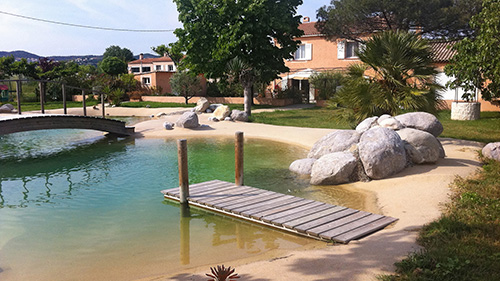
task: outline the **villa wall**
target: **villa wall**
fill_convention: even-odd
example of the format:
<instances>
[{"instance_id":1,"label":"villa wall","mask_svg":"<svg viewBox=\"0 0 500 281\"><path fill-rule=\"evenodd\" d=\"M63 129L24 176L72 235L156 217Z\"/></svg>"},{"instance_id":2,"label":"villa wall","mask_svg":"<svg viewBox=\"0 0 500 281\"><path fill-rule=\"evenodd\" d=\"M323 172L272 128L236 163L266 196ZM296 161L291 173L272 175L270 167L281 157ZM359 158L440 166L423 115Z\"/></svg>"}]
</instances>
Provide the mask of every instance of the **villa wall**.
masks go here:
<instances>
[{"instance_id":1,"label":"villa wall","mask_svg":"<svg viewBox=\"0 0 500 281\"><path fill-rule=\"evenodd\" d=\"M294 99L283 99L263 98L257 97L259 98L254 98L254 104L262 105L283 106L294 104ZM180 103L184 103L185 101L184 97L174 96L142 96L142 100L151 102ZM244 104L244 97L206 97L210 103L229 104ZM187 103L195 103L202 97L192 97Z\"/></svg>"}]
</instances>

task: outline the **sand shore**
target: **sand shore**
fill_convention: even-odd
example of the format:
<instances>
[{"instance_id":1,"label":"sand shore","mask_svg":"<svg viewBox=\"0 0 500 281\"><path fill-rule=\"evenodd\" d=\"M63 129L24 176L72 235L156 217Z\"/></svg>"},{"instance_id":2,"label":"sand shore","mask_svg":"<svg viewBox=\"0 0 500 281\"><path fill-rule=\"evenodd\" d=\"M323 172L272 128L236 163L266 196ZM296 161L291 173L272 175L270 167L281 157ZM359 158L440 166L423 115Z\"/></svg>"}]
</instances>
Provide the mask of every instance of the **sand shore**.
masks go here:
<instances>
[{"instance_id":1,"label":"sand shore","mask_svg":"<svg viewBox=\"0 0 500 281\"><path fill-rule=\"evenodd\" d=\"M346 245L337 245L308 250L286 252L278 257L264 257L258 261L236 261L225 265L235 267L242 280L376 280L375 275L394 272L394 263L400 260L407 254L420 248L416 243L417 231L425 224L439 217L443 203L448 202L450 190L449 185L457 175L465 177L474 173L480 164L477 158L477 150L483 146L479 143L449 139L441 139L446 153L446 159L440 159L436 165L421 165L408 168L390 178L366 183L361 182L349 184L352 188L373 193L376 197L378 208L382 214L398 218L398 223L358 241L354 241ZM320 138L333 130L301 128L237 122L208 122L209 113L200 115L200 123L207 125L194 130L179 128L168 131L161 125L166 121L175 122L179 116L174 114L187 109L160 109L108 108L107 113L111 116L150 116L163 112L171 115L155 118L135 125L136 137L155 138L198 138L232 137L236 131L243 131L246 138L256 138L273 140L309 148ZM176 276L152 276L143 280L207 280L205 273L209 272L209 267L193 269ZM98 115L101 111L89 109L88 113ZM53 114L59 111L48 111Z\"/></svg>"}]
</instances>

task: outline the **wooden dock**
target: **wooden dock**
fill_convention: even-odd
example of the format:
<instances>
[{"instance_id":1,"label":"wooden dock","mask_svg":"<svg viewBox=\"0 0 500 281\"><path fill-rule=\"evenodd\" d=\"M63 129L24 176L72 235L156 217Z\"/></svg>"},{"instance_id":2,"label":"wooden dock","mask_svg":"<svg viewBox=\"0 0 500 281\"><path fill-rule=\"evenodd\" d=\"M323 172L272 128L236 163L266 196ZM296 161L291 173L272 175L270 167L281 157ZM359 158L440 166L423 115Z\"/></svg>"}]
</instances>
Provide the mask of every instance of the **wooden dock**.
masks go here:
<instances>
[{"instance_id":1,"label":"wooden dock","mask_svg":"<svg viewBox=\"0 0 500 281\"><path fill-rule=\"evenodd\" d=\"M361 238L381 229L396 221L396 218L389 217L339 206L333 205L247 186L238 186L233 183L217 180L190 185L188 203L194 206L265 225L277 229L321 240L332 241L347 243L352 240ZM162 191L165 198L180 201L180 187Z\"/></svg>"}]
</instances>

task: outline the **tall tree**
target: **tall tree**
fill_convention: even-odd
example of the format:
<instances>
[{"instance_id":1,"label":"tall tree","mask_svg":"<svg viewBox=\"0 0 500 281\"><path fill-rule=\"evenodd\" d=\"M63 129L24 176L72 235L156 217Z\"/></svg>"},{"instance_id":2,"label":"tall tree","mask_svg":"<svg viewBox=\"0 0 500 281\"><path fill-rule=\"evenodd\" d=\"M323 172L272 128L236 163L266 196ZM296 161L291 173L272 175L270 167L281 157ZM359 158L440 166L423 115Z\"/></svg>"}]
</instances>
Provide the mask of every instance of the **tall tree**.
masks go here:
<instances>
[{"instance_id":1,"label":"tall tree","mask_svg":"<svg viewBox=\"0 0 500 281\"><path fill-rule=\"evenodd\" d=\"M123 74L127 73L127 63L120 59L116 57L106 57L106 58L102 60L99 64L99 68L105 73L114 76L118 76L119 74Z\"/></svg>"},{"instance_id":2,"label":"tall tree","mask_svg":"<svg viewBox=\"0 0 500 281\"><path fill-rule=\"evenodd\" d=\"M200 76L187 71L178 71L171 77L170 81L171 87L173 92L185 98L185 103L188 104L189 99L202 92L202 88Z\"/></svg>"},{"instance_id":3,"label":"tall tree","mask_svg":"<svg viewBox=\"0 0 500 281\"><path fill-rule=\"evenodd\" d=\"M162 56L166 55L171 58L174 63L177 69L178 68L180 64L180 62L184 55L183 56L182 50L179 44L175 43L170 43L167 45L163 44L156 47L151 47L152 50L159 55Z\"/></svg>"},{"instance_id":4,"label":"tall tree","mask_svg":"<svg viewBox=\"0 0 500 281\"><path fill-rule=\"evenodd\" d=\"M304 33L298 29L300 22L300 16L296 15L297 7L302 4L302 0L243 0L239 1L227 0L175 0L179 14L179 19L183 24L183 28L175 31L180 45L186 52L186 57L182 60L185 67L196 73L202 73L208 78L220 78L225 76L229 61L237 57L250 68L260 73L260 80L269 82L276 78L278 74L289 70L283 62L287 59L291 59L300 42L293 39L300 36ZM254 82L250 81L245 86L245 112L250 115L252 96L251 89Z\"/></svg>"},{"instance_id":5,"label":"tall tree","mask_svg":"<svg viewBox=\"0 0 500 281\"><path fill-rule=\"evenodd\" d=\"M471 26L476 29L476 38L466 38L453 46L457 53L445 68L445 74L455 76L455 80L451 84L452 87L462 87L465 91L464 99L470 99L478 88L481 92L482 98L489 101L493 98L500 97L500 52L497 51L500 44L500 2L493 0L484 0L482 12L473 17L471 21Z\"/></svg>"},{"instance_id":6,"label":"tall tree","mask_svg":"<svg viewBox=\"0 0 500 281\"><path fill-rule=\"evenodd\" d=\"M317 11L319 20L317 27L332 39L340 37L359 41L360 34L370 34L382 30L404 30L408 31L414 29L426 36L434 38L443 37L448 38L470 36L474 33L469 24L470 18L481 10L481 0L431 0L427 1L413 0L332 0L330 6L324 6Z\"/></svg>"},{"instance_id":7,"label":"tall tree","mask_svg":"<svg viewBox=\"0 0 500 281\"><path fill-rule=\"evenodd\" d=\"M103 60L109 57L116 57L126 62L132 61L134 58L133 54L129 49L120 47L115 45L111 45L110 47L106 48L105 52L103 54Z\"/></svg>"}]
</instances>

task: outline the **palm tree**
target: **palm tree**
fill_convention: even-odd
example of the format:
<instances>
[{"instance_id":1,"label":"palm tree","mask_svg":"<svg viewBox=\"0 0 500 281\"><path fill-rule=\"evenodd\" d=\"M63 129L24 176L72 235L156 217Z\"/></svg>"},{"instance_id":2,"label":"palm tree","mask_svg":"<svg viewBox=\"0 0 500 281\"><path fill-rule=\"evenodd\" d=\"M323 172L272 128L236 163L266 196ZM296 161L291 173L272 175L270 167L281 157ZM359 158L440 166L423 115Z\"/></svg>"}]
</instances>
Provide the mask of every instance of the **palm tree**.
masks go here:
<instances>
[{"instance_id":1,"label":"palm tree","mask_svg":"<svg viewBox=\"0 0 500 281\"><path fill-rule=\"evenodd\" d=\"M238 80L243 87L244 91L244 110L249 117L251 114L251 109L253 97L252 89L253 85L257 79L258 75L257 71L239 57L235 57L228 62L227 66L228 76L233 80Z\"/></svg>"},{"instance_id":2,"label":"palm tree","mask_svg":"<svg viewBox=\"0 0 500 281\"><path fill-rule=\"evenodd\" d=\"M400 31L387 31L373 36L366 44L364 50L358 53L359 57L363 64L350 66L343 86L337 94L335 101L344 107L345 117L351 121L360 121L367 117L384 114L396 115L406 111L424 111L436 114L439 103L441 86L435 82L436 70L431 66L432 60L430 46L426 40L422 39L411 33Z\"/></svg>"}]
</instances>

